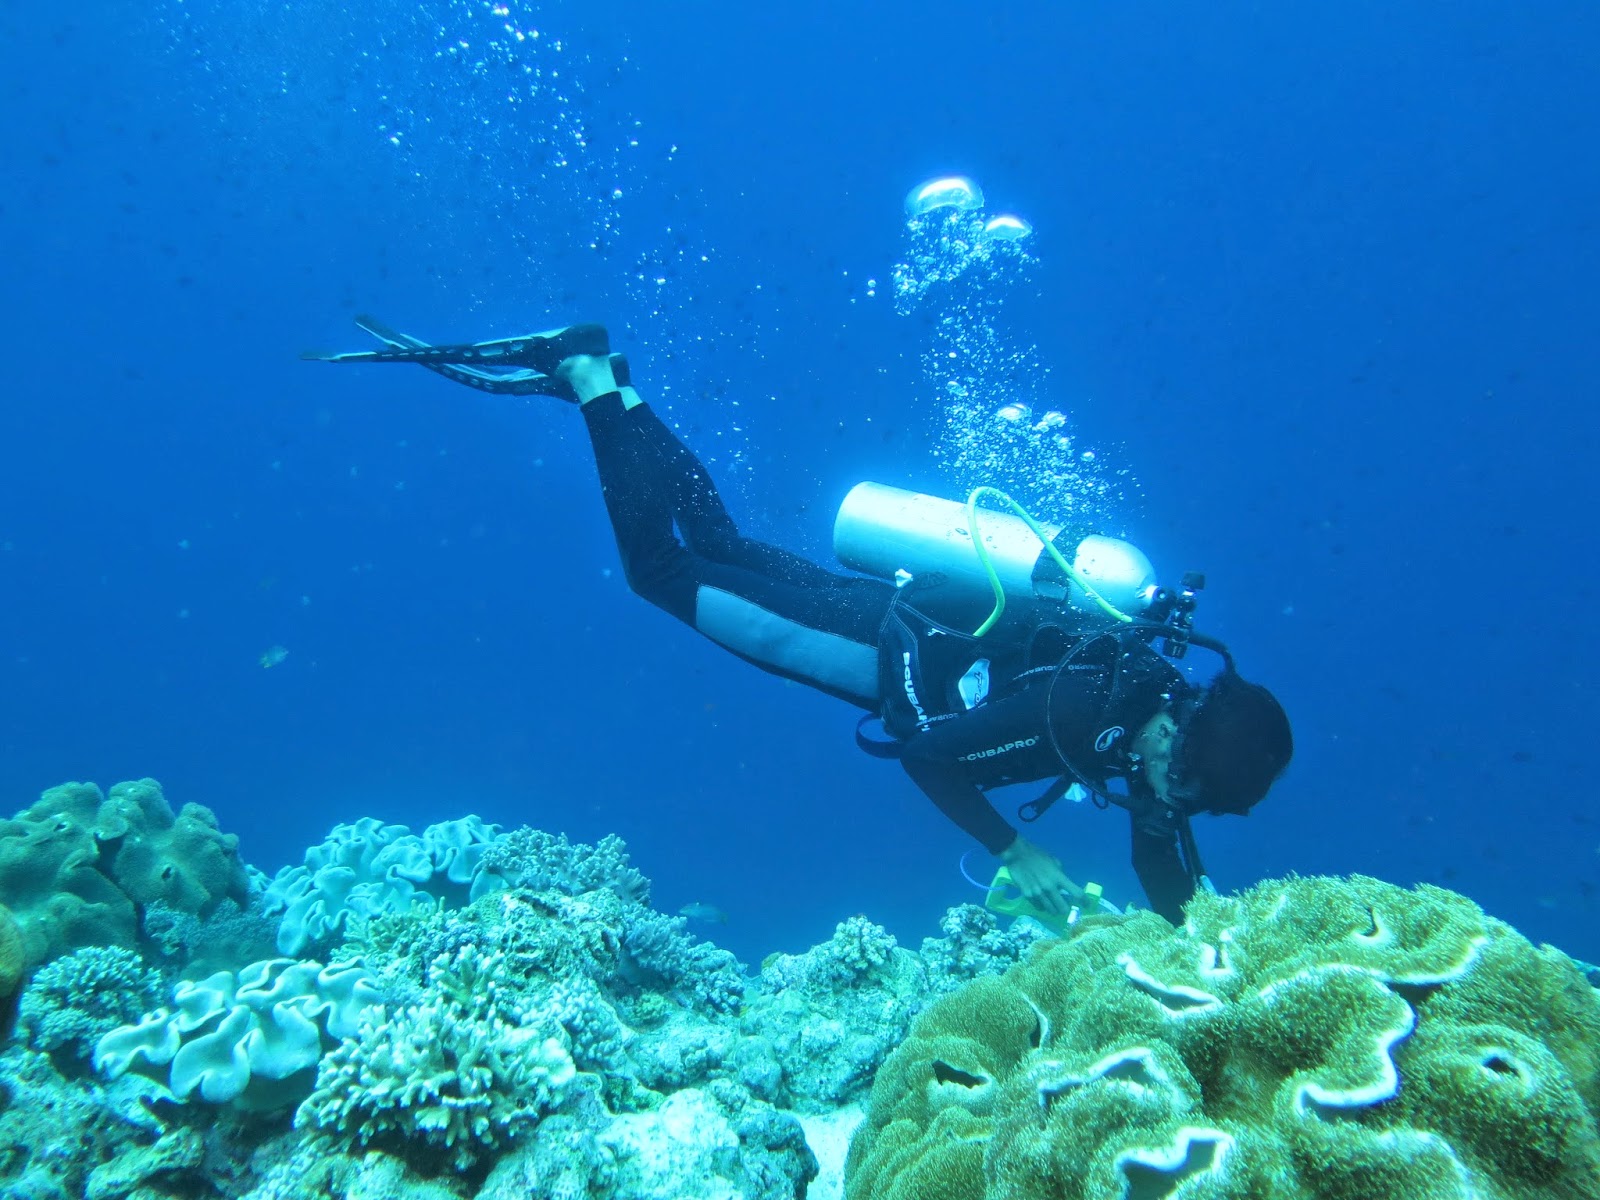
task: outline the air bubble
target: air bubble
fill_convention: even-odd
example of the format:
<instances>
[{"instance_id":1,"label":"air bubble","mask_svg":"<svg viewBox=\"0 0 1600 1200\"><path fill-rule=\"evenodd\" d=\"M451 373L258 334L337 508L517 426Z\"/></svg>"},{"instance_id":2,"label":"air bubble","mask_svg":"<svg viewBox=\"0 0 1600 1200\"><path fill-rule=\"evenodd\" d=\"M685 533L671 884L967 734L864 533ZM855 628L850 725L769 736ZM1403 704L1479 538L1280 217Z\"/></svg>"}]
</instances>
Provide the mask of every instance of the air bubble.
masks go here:
<instances>
[{"instance_id":1,"label":"air bubble","mask_svg":"<svg viewBox=\"0 0 1600 1200\"><path fill-rule=\"evenodd\" d=\"M981 208L984 202L982 192L976 183L966 177L952 176L930 180L912 189L906 197L905 210L909 217L920 217L940 208L952 207L964 212Z\"/></svg>"},{"instance_id":2,"label":"air bubble","mask_svg":"<svg viewBox=\"0 0 1600 1200\"><path fill-rule=\"evenodd\" d=\"M1023 218L1010 214L1001 214L990 218L984 225L984 235L992 240L1005 241L1020 241L1030 236L1032 232L1032 225Z\"/></svg>"},{"instance_id":3,"label":"air bubble","mask_svg":"<svg viewBox=\"0 0 1600 1200\"><path fill-rule=\"evenodd\" d=\"M1016 214L984 212L982 192L967 178L952 176L927 181L906 195L905 252L892 271L895 312L920 319L926 334L919 356L925 382L942 407L942 431L933 451L957 496L982 483L1002 487L1038 513L1093 526L1120 524L1126 517L1113 509L1138 488L1124 470L1115 477L1075 437L1071 412L1054 407L1044 385L1048 372L1036 346L1025 339L1011 318L1010 303L1030 287L1032 224Z\"/></svg>"}]
</instances>

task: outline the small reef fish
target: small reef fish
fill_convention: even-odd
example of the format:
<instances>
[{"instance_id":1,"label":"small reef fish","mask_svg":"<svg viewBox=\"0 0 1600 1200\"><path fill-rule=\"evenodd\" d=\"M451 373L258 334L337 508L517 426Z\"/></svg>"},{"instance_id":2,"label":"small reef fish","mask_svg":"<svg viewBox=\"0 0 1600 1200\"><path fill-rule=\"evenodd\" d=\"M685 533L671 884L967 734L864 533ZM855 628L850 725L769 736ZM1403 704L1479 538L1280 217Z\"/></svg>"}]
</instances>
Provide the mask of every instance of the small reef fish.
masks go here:
<instances>
[{"instance_id":1,"label":"small reef fish","mask_svg":"<svg viewBox=\"0 0 1600 1200\"><path fill-rule=\"evenodd\" d=\"M679 909L678 914L686 918L709 923L726 924L728 920L727 915L720 909L707 903L699 902L692 902Z\"/></svg>"},{"instance_id":2,"label":"small reef fish","mask_svg":"<svg viewBox=\"0 0 1600 1200\"><path fill-rule=\"evenodd\" d=\"M262 669L269 669L283 663L289 655L287 648L281 645L273 645L260 655L259 662Z\"/></svg>"}]
</instances>

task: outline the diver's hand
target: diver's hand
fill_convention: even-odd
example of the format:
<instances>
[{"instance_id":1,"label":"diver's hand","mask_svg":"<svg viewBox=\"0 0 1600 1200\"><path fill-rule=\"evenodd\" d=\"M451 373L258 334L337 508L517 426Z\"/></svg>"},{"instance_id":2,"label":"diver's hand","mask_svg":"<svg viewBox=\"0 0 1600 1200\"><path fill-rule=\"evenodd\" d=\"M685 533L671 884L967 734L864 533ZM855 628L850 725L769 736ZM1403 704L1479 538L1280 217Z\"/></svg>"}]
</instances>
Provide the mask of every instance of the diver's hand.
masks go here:
<instances>
[{"instance_id":1,"label":"diver's hand","mask_svg":"<svg viewBox=\"0 0 1600 1200\"><path fill-rule=\"evenodd\" d=\"M1012 879L1025 899L1044 912L1059 915L1067 915L1071 906L1063 890L1069 888L1069 881L1056 858L1019 836L1014 843L998 856L1008 869Z\"/></svg>"}]
</instances>

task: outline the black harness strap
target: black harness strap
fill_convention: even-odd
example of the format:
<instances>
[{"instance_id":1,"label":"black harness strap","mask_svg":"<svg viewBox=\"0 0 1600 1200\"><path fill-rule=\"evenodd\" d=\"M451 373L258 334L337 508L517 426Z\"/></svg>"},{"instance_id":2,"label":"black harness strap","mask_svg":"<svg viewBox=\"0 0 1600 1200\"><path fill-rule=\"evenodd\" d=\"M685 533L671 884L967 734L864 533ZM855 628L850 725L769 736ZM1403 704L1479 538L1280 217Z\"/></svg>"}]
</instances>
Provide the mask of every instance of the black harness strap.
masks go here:
<instances>
[{"instance_id":1,"label":"black harness strap","mask_svg":"<svg viewBox=\"0 0 1600 1200\"><path fill-rule=\"evenodd\" d=\"M1019 806L1017 813L1019 820L1030 823L1038 820L1079 781L1071 773L1060 776L1038 797Z\"/></svg>"},{"instance_id":2,"label":"black harness strap","mask_svg":"<svg viewBox=\"0 0 1600 1200\"><path fill-rule=\"evenodd\" d=\"M904 742L891 737L885 738L870 737L865 730L869 723L877 721L880 729L884 726L880 715L873 713L866 713L859 719L855 731L855 738L858 748L873 757L886 760L900 760Z\"/></svg>"},{"instance_id":3,"label":"black harness strap","mask_svg":"<svg viewBox=\"0 0 1600 1200\"><path fill-rule=\"evenodd\" d=\"M1191 879L1197 887L1206 886L1207 874L1200 858L1189 815L1180 809L1177 827L1180 855Z\"/></svg>"}]
</instances>

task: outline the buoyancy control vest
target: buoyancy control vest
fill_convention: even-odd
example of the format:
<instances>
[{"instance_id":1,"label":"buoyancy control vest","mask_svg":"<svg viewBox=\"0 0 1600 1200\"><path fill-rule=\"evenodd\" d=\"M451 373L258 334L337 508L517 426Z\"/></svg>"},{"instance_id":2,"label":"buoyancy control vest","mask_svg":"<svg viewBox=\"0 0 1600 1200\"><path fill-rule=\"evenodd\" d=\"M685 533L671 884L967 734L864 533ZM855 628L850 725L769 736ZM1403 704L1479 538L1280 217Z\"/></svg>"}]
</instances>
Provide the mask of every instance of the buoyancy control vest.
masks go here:
<instances>
[{"instance_id":1,"label":"buoyancy control vest","mask_svg":"<svg viewBox=\"0 0 1600 1200\"><path fill-rule=\"evenodd\" d=\"M989 635L981 639L933 620L907 600L906 588L891 603L880 632L881 719L885 732L899 742L977 707L990 699L1032 686L1048 687L1045 729L1065 774L1112 803L1125 803L1110 781L1130 775L1128 744L1146 719L1189 689L1180 672L1149 645L1147 631L1082 623L1039 622L1019 641Z\"/></svg>"},{"instance_id":2,"label":"buoyancy control vest","mask_svg":"<svg viewBox=\"0 0 1600 1200\"><path fill-rule=\"evenodd\" d=\"M1164 635L1164 627L1149 623L1088 626L1045 621L1034 626L1020 643L988 635L982 638L940 624L907 602L908 586L891 602L880 633L881 713L864 717L856 729L858 746L877 757L896 758L903 742L990 700L1029 686L1047 687L1044 726L1060 772L1041 795L1018 806L1018 819L1032 823L1078 784L1098 806L1124 808L1141 833L1177 839L1182 866L1196 887L1210 888L1187 815L1143 786L1131 744L1142 724L1164 706L1176 708L1190 700L1196 690L1151 642ZM880 719L890 741L866 736L865 726ZM1232 663L1225 646L1194 634L1196 640Z\"/></svg>"}]
</instances>

